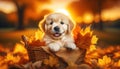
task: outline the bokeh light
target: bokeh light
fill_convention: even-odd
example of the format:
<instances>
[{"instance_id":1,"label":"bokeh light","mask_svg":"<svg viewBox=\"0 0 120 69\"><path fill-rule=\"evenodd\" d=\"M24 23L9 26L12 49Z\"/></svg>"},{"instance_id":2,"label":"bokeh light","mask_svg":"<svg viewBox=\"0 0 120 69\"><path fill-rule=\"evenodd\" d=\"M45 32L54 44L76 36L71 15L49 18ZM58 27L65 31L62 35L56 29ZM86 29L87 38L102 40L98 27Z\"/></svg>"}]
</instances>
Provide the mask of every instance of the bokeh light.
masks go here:
<instances>
[{"instance_id":1,"label":"bokeh light","mask_svg":"<svg viewBox=\"0 0 120 69\"><path fill-rule=\"evenodd\" d=\"M8 14L16 11L16 7L14 3L12 2L4 1L0 1L0 11L1 11Z\"/></svg>"},{"instance_id":2,"label":"bokeh light","mask_svg":"<svg viewBox=\"0 0 120 69\"><path fill-rule=\"evenodd\" d=\"M92 13L85 13L83 16L83 22L88 23L88 24L93 22L93 17Z\"/></svg>"}]
</instances>

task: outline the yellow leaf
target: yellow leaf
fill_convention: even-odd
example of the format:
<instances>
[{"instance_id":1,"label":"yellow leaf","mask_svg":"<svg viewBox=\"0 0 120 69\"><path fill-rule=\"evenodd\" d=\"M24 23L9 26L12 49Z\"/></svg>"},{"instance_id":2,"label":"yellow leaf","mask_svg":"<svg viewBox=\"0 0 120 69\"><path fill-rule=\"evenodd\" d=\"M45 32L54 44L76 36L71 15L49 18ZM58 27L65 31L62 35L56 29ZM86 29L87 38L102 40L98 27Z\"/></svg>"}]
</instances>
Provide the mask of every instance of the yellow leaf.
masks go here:
<instances>
[{"instance_id":1,"label":"yellow leaf","mask_svg":"<svg viewBox=\"0 0 120 69\"><path fill-rule=\"evenodd\" d=\"M103 59L98 59L98 64L101 66L109 65L111 62L111 58L105 55L104 57L103 55Z\"/></svg>"},{"instance_id":2,"label":"yellow leaf","mask_svg":"<svg viewBox=\"0 0 120 69\"><path fill-rule=\"evenodd\" d=\"M102 59L98 59L98 64L101 66L105 65L104 61Z\"/></svg>"},{"instance_id":3,"label":"yellow leaf","mask_svg":"<svg viewBox=\"0 0 120 69\"><path fill-rule=\"evenodd\" d=\"M103 55L103 61L106 63L104 64L109 64L111 62L111 58L105 55L104 57Z\"/></svg>"},{"instance_id":4,"label":"yellow leaf","mask_svg":"<svg viewBox=\"0 0 120 69\"><path fill-rule=\"evenodd\" d=\"M95 35L93 36L92 37L91 42L92 44L96 44L98 39Z\"/></svg>"},{"instance_id":5,"label":"yellow leaf","mask_svg":"<svg viewBox=\"0 0 120 69\"><path fill-rule=\"evenodd\" d=\"M91 45L89 49L91 51L92 51L96 50L96 46L95 45Z\"/></svg>"}]
</instances>

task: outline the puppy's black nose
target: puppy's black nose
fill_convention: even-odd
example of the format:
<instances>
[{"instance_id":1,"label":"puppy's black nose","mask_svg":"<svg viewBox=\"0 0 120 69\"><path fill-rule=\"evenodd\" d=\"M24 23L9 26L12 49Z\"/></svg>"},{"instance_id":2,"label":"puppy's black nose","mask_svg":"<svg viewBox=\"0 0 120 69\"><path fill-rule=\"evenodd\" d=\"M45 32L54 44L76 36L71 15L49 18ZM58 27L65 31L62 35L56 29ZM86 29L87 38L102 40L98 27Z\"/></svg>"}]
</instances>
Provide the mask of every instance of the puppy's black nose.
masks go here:
<instances>
[{"instance_id":1,"label":"puppy's black nose","mask_svg":"<svg viewBox=\"0 0 120 69\"><path fill-rule=\"evenodd\" d=\"M61 29L57 26L53 28L55 29L54 30L57 32L61 31L59 30Z\"/></svg>"}]
</instances>

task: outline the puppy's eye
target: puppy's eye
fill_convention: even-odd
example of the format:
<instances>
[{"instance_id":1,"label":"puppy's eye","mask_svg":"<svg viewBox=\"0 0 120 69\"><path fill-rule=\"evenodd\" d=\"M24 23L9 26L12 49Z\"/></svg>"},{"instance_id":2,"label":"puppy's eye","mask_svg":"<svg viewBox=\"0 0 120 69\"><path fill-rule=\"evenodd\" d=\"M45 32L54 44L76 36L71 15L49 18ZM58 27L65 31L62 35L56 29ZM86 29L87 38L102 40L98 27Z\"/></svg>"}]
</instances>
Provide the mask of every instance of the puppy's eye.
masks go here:
<instances>
[{"instance_id":1,"label":"puppy's eye","mask_svg":"<svg viewBox=\"0 0 120 69\"><path fill-rule=\"evenodd\" d=\"M53 23L53 22L54 21L50 22L50 25L54 24Z\"/></svg>"},{"instance_id":2,"label":"puppy's eye","mask_svg":"<svg viewBox=\"0 0 120 69\"><path fill-rule=\"evenodd\" d=\"M63 25L65 23L63 22L59 22Z\"/></svg>"}]
</instances>

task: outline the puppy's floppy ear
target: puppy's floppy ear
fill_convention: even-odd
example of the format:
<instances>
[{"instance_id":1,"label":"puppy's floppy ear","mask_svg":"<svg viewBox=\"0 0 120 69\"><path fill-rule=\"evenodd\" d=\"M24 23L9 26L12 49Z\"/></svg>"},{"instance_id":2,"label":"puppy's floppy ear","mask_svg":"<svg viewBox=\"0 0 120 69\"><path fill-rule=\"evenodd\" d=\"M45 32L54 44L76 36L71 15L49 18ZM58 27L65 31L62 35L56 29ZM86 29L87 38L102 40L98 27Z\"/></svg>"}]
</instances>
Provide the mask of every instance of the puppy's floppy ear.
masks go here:
<instances>
[{"instance_id":1,"label":"puppy's floppy ear","mask_svg":"<svg viewBox=\"0 0 120 69\"><path fill-rule=\"evenodd\" d=\"M45 22L45 17L43 20L39 22L39 27L42 32L45 32L46 31Z\"/></svg>"},{"instance_id":2,"label":"puppy's floppy ear","mask_svg":"<svg viewBox=\"0 0 120 69\"><path fill-rule=\"evenodd\" d=\"M74 28L75 23L70 19L69 20L68 29L68 33L71 33Z\"/></svg>"}]
</instances>

